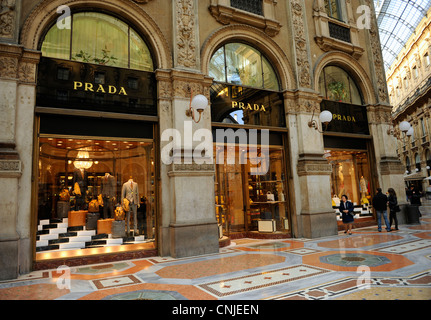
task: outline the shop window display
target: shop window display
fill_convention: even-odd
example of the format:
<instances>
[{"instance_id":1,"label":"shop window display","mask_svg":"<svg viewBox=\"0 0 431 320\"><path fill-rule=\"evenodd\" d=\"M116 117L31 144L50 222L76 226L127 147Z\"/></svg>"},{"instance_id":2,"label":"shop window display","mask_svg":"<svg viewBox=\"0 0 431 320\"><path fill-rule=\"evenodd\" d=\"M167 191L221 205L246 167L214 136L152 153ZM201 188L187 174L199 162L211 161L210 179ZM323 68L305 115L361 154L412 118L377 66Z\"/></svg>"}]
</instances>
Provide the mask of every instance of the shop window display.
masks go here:
<instances>
[{"instance_id":1,"label":"shop window display","mask_svg":"<svg viewBox=\"0 0 431 320\"><path fill-rule=\"evenodd\" d=\"M149 140L141 140L127 141L115 139L87 139L50 137L45 135L39 139L38 188L38 227L36 247L38 252L50 250L82 249L114 245L144 243L154 241L155 233L155 200L154 149L153 142Z\"/></svg>"},{"instance_id":2,"label":"shop window display","mask_svg":"<svg viewBox=\"0 0 431 320\"><path fill-rule=\"evenodd\" d=\"M266 232L289 231L289 225L287 211L287 202L284 154L282 146L269 146L269 157L262 161L269 161L269 164L261 164L268 168L268 172L262 176L253 174L251 168L256 161L249 161L249 147L245 145L224 145L216 144L214 152L217 161L215 183L216 199L216 214L218 223L223 226L223 234L229 234L233 232L254 231ZM233 164L228 163L227 158L229 153L233 154L238 161ZM246 157L246 161L239 161L242 157Z\"/></svg>"},{"instance_id":3,"label":"shop window display","mask_svg":"<svg viewBox=\"0 0 431 320\"><path fill-rule=\"evenodd\" d=\"M349 200L354 204L357 217L366 216L370 216L370 201L372 193L371 191L370 174L367 152L361 151L352 151L326 150L325 155L332 168L331 182L332 204L338 215L339 214L338 209L342 195L347 195Z\"/></svg>"}]
</instances>

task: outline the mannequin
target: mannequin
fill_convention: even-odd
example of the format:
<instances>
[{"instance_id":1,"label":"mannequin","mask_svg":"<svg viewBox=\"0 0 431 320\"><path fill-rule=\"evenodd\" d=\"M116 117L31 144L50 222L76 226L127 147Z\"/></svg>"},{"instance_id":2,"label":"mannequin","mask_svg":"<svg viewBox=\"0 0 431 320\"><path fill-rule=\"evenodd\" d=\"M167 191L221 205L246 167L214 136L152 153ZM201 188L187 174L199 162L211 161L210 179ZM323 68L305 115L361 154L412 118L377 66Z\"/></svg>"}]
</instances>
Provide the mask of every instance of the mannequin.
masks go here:
<instances>
[{"instance_id":1,"label":"mannequin","mask_svg":"<svg viewBox=\"0 0 431 320\"><path fill-rule=\"evenodd\" d=\"M109 173L105 173L105 177L102 177L101 187L101 191L103 199L103 211L104 219L111 218L115 217L114 216L114 205L116 193L116 181L114 176L113 176Z\"/></svg>"},{"instance_id":2,"label":"mannequin","mask_svg":"<svg viewBox=\"0 0 431 320\"><path fill-rule=\"evenodd\" d=\"M137 209L139 205L139 198L138 183L134 182L132 176L128 181L123 184L121 196L121 204L126 198L129 202L129 211L125 212L127 213L126 221L127 219L127 233L130 234L130 213L133 212L134 224L134 234L138 236L137 221Z\"/></svg>"}]
</instances>

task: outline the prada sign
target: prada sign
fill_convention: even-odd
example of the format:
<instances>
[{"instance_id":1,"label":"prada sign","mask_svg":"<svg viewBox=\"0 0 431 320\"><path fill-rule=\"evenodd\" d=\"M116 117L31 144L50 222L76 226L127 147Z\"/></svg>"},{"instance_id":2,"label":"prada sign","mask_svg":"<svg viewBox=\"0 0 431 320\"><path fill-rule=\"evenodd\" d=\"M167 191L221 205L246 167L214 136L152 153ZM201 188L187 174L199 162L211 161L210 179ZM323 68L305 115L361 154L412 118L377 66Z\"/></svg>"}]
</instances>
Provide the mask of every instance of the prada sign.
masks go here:
<instances>
[{"instance_id":1,"label":"prada sign","mask_svg":"<svg viewBox=\"0 0 431 320\"><path fill-rule=\"evenodd\" d=\"M65 109L99 111L104 112L133 114L157 116L156 91L156 82L154 73L135 70L125 69L72 61L42 57L38 72L37 95L37 106L42 107L60 108Z\"/></svg>"},{"instance_id":2,"label":"prada sign","mask_svg":"<svg viewBox=\"0 0 431 320\"><path fill-rule=\"evenodd\" d=\"M366 107L338 102L335 101L323 100L321 104L321 111L328 110L333 114L333 118L328 126L327 131L334 132L347 133L369 135L369 128Z\"/></svg>"},{"instance_id":3,"label":"prada sign","mask_svg":"<svg viewBox=\"0 0 431 320\"><path fill-rule=\"evenodd\" d=\"M248 125L259 126L285 127L284 102L282 94L278 92L270 91L214 82L211 88L211 118L213 122L217 122Z\"/></svg>"},{"instance_id":4,"label":"prada sign","mask_svg":"<svg viewBox=\"0 0 431 320\"><path fill-rule=\"evenodd\" d=\"M83 90L87 92L90 92L114 94L123 95L127 96L127 94L125 88L123 87L118 88L112 85L109 85L105 86L101 84L84 83L79 81L74 81L73 88L73 90Z\"/></svg>"}]
</instances>

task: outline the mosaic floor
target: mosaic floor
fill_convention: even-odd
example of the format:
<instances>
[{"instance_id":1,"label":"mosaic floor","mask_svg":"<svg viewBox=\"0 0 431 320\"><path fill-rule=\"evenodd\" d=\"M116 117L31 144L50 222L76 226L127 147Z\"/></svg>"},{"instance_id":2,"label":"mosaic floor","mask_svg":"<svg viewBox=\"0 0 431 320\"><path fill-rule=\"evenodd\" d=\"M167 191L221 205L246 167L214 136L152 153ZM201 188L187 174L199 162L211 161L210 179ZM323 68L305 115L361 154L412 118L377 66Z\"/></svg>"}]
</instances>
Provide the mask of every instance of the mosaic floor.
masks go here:
<instances>
[{"instance_id":1,"label":"mosaic floor","mask_svg":"<svg viewBox=\"0 0 431 320\"><path fill-rule=\"evenodd\" d=\"M168 257L157 257L78 267L33 272L16 280L0 282L0 300L155 300L367 300L431 300L431 204L421 208L423 214L420 225L402 225L399 230L390 233L377 231L377 226L353 230L353 236L346 235L342 232L335 236L312 240L302 239L269 240L243 239L236 240L230 246L221 249L219 254L180 259Z\"/></svg>"}]
</instances>

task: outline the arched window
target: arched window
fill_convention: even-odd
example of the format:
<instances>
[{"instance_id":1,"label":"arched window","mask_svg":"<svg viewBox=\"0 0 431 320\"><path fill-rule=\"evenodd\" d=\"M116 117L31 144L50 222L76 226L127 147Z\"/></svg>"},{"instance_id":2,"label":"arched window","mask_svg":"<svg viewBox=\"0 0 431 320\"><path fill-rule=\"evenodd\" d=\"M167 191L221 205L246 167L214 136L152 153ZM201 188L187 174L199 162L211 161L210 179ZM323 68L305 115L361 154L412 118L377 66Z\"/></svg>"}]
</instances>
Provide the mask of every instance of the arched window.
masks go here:
<instances>
[{"instance_id":1,"label":"arched window","mask_svg":"<svg viewBox=\"0 0 431 320\"><path fill-rule=\"evenodd\" d=\"M82 12L71 15L71 28L58 28L56 24L48 31L43 42L41 50L43 56L57 59L74 60L81 62L98 64L117 67L135 69L145 71L153 71L154 69L152 58L149 49L143 40L136 31L131 28L123 21L112 16L96 12Z\"/></svg>"},{"instance_id":2,"label":"arched window","mask_svg":"<svg viewBox=\"0 0 431 320\"><path fill-rule=\"evenodd\" d=\"M319 79L319 91L324 97L324 99L358 105L363 105L363 100L360 92L358 87L354 81L351 77L346 71L339 67L335 66L326 66L322 72Z\"/></svg>"},{"instance_id":3,"label":"arched window","mask_svg":"<svg viewBox=\"0 0 431 320\"><path fill-rule=\"evenodd\" d=\"M277 76L274 70L269 62L259 51L248 45L240 43L228 43L219 48L214 54L210 60L209 75L214 78L214 81L228 83L236 85L273 90L279 91L279 84Z\"/></svg>"}]
</instances>

